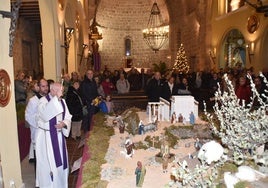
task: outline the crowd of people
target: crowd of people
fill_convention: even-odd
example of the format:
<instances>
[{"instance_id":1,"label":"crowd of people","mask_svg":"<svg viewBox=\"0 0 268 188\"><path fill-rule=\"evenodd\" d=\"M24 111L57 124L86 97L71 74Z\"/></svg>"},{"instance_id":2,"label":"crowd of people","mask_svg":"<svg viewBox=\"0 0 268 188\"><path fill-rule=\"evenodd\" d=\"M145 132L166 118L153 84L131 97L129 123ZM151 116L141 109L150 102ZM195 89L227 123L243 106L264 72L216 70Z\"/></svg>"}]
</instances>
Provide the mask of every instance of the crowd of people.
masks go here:
<instances>
[{"instance_id":1,"label":"crowd of people","mask_svg":"<svg viewBox=\"0 0 268 188\"><path fill-rule=\"evenodd\" d=\"M261 94L265 93L266 85L263 81L262 77L254 75L252 69L243 69L239 70L235 69L221 70L218 72L200 72L185 74L181 74L175 71L170 71L163 75L157 71L153 73L149 70L141 69L139 73L138 69L132 68L129 72L125 72L123 68L111 72L106 66L102 73L95 72L88 69L82 78L77 72L72 72L70 76L68 74L64 75L61 83L46 79L32 80L31 77L27 77L23 71L19 71L16 77L15 84L15 94L16 104L26 104L25 117L25 121L31 131L31 145L29 155L29 160L35 161L36 167L36 187L68 187L68 162L65 138L70 136L75 140L81 139L81 131L87 132L90 131L92 118L95 113L99 111L106 113L112 113L114 106L112 100L113 95L123 95L133 91L141 91L148 96L148 101L155 102L159 101L160 96L170 102L172 95L193 95L198 102L207 101L213 101L214 93L220 86L222 90L226 90L226 85L222 78L226 72L229 79L232 83L238 98L243 100L246 104L250 102L252 93L247 75L251 75L254 81L257 91ZM86 108L86 113L83 112Z\"/></svg>"}]
</instances>

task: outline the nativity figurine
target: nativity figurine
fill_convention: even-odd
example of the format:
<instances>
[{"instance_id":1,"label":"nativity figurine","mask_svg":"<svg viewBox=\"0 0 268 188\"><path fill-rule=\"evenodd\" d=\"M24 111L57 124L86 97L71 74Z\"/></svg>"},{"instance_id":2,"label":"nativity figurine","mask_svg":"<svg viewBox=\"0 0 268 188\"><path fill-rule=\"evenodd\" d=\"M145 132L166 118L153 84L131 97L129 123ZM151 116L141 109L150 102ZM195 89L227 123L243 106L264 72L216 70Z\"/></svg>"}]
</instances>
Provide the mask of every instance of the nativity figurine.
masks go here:
<instances>
[{"instance_id":1,"label":"nativity figurine","mask_svg":"<svg viewBox=\"0 0 268 188\"><path fill-rule=\"evenodd\" d=\"M136 186L138 187L142 187L144 179L145 173L146 175L146 170L144 166L142 165L141 161L138 161L137 164L137 166L135 170L136 180Z\"/></svg>"}]
</instances>

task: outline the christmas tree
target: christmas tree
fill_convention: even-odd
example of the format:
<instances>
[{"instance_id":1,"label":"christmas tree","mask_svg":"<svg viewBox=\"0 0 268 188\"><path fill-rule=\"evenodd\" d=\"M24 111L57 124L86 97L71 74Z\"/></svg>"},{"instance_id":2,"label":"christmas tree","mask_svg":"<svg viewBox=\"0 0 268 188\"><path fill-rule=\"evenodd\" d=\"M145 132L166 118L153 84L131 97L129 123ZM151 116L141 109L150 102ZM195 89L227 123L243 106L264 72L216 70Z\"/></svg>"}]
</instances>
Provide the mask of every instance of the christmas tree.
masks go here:
<instances>
[{"instance_id":1,"label":"christmas tree","mask_svg":"<svg viewBox=\"0 0 268 188\"><path fill-rule=\"evenodd\" d=\"M176 59L174 64L173 69L174 70L177 72L182 73L188 73L190 66L189 68L187 57L185 54L185 50L183 44L181 44L177 52L177 54Z\"/></svg>"}]
</instances>

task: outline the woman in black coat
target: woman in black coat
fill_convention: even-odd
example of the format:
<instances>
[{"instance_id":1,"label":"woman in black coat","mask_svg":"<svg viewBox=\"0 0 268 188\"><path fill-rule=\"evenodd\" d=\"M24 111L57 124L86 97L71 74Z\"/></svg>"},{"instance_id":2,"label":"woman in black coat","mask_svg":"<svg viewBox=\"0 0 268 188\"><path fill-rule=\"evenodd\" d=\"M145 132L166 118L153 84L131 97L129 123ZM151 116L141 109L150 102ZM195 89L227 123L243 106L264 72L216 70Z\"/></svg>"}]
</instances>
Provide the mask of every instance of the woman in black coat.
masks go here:
<instances>
[{"instance_id":1,"label":"woman in black coat","mask_svg":"<svg viewBox=\"0 0 268 188\"><path fill-rule=\"evenodd\" d=\"M71 130L71 134L72 138L76 140L81 138L81 125L83 117L83 111L82 113L83 105L83 104L80 92L79 91L80 83L77 81L75 81L70 87L69 85L68 91L66 97L66 102L69 110L72 115L72 121L71 125L72 129Z\"/></svg>"}]
</instances>

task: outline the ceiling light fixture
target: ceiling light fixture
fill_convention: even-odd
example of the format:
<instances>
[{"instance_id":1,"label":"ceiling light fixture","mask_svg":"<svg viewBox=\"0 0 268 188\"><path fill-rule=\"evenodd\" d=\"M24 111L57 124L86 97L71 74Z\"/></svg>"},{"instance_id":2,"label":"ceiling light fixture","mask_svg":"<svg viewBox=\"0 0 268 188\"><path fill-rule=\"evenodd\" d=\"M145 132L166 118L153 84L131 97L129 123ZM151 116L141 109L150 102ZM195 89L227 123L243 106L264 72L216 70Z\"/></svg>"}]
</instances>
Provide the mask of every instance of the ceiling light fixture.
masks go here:
<instances>
[{"instance_id":1,"label":"ceiling light fixture","mask_svg":"<svg viewBox=\"0 0 268 188\"><path fill-rule=\"evenodd\" d=\"M164 25L160 11L160 10L156 2L155 1L152 7L151 12L147 26L147 28L143 30L143 37L148 46L155 52L159 51L160 48L167 42L169 33L169 27L168 25Z\"/></svg>"}]
</instances>

